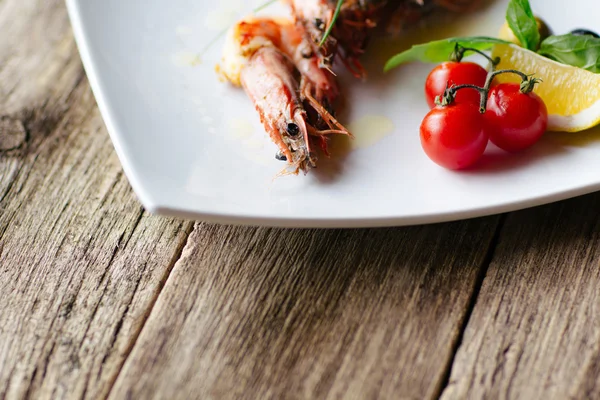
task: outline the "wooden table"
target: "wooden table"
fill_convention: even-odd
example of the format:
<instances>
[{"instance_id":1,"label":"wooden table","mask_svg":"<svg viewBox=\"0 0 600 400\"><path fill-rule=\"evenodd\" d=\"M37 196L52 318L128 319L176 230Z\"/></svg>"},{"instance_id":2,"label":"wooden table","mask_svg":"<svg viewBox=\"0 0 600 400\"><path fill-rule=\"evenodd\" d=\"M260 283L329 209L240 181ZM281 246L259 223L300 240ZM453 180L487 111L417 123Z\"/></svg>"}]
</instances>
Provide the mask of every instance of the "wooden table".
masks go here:
<instances>
[{"instance_id":1,"label":"wooden table","mask_svg":"<svg viewBox=\"0 0 600 400\"><path fill-rule=\"evenodd\" d=\"M119 164L84 74L62 0L1 0L0 5L0 116L0 398L110 399L329 398L451 399L460 398L588 398L600 396L600 194L511 214L442 225L377 230L291 230L230 227L150 216L135 198Z\"/></svg>"}]
</instances>

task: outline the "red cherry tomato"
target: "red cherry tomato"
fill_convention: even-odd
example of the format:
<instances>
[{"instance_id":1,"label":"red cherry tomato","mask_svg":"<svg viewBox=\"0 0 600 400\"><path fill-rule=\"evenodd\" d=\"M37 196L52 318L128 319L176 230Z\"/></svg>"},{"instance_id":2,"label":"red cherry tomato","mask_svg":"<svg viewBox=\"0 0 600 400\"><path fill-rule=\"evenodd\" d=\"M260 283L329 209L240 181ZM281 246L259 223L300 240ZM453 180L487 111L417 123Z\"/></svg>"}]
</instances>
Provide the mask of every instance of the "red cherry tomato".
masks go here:
<instances>
[{"instance_id":1,"label":"red cherry tomato","mask_svg":"<svg viewBox=\"0 0 600 400\"><path fill-rule=\"evenodd\" d=\"M449 169L456 170L467 168L480 159L488 144L488 135L485 129L484 116L480 113L479 106L473 103L458 103L443 107L439 106L431 110L423 120L420 130L421 141L423 148L430 159L439 165Z\"/></svg>"},{"instance_id":2,"label":"red cherry tomato","mask_svg":"<svg viewBox=\"0 0 600 400\"><path fill-rule=\"evenodd\" d=\"M548 123L548 114L546 105L538 95L532 92L527 94L521 93L519 84L511 83L504 83L492 88L489 94L485 116L486 126L490 136L490 140L498 147L509 152L518 152L533 146L543 135L546 131Z\"/></svg>"},{"instance_id":3,"label":"red cherry tomato","mask_svg":"<svg viewBox=\"0 0 600 400\"><path fill-rule=\"evenodd\" d=\"M445 62L433 69L426 80L425 89L426 99L430 108L436 107L435 100L436 97L443 94L447 86L469 84L471 84L483 87L486 81L488 73L482 66L471 62ZM458 91L455 101L456 103L467 102L480 103L480 94L475 90L465 89Z\"/></svg>"}]
</instances>

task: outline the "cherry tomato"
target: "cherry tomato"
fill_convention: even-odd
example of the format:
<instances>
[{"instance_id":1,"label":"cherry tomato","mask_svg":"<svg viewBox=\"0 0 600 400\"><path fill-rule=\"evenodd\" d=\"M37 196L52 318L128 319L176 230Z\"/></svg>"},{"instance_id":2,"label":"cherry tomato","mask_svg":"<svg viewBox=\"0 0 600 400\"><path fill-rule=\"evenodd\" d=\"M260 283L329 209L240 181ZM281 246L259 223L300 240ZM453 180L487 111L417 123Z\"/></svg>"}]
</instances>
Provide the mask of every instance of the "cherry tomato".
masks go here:
<instances>
[{"instance_id":1,"label":"cherry tomato","mask_svg":"<svg viewBox=\"0 0 600 400\"><path fill-rule=\"evenodd\" d=\"M485 127L484 116L480 113L479 106L473 103L455 103L445 107L439 106L431 110L423 120L420 130L421 141L423 148L430 159L439 165L449 169L456 170L467 168L480 159L487 146L489 138Z\"/></svg>"},{"instance_id":2,"label":"cherry tomato","mask_svg":"<svg viewBox=\"0 0 600 400\"><path fill-rule=\"evenodd\" d=\"M426 80L425 89L426 99L430 108L436 107L435 100L436 97L443 94L447 86L469 84L471 84L483 87L486 81L488 72L480 65L470 62L445 62L433 69ZM479 103L480 99L480 95L477 91L469 89L459 90L455 99L455 103L468 102Z\"/></svg>"},{"instance_id":3,"label":"cherry tomato","mask_svg":"<svg viewBox=\"0 0 600 400\"><path fill-rule=\"evenodd\" d=\"M489 94L485 116L486 126L490 136L490 140L498 147L509 152L516 152L524 150L534 145L543 135L546 131L548 123L548 114L546 105L538 95L532 92L527 94L521 93L519 84L511 83L504 83L492 88Z\"/></svg>"}]
</instances>

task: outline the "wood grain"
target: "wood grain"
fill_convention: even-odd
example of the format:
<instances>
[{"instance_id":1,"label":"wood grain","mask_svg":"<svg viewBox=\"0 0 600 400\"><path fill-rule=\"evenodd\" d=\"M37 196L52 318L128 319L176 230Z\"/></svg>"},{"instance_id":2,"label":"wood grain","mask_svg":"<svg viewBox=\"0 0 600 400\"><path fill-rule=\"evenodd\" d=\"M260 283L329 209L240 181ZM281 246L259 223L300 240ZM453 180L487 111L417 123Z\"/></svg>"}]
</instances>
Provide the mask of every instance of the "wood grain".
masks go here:
<instances>
[{"instance_id":1,"label":"wood grain","mask_svg":"<svg viewBox=\"0 0 600 400\"><path fill-rule=\"evenodd\" d=\"M444 392L443 399L469 398L522 399L591 399L600 397L600 211L600 194L590 196L510 215L500 237L498 247L482 287L454 364L449 385Z\"/></svg>"},{"instance_id":2,"label":"wood grain","mask_svg":"<svg viewBox=\"0 0 600 400\"><path fill-rule=\"evenodd\" d=\"M399 399L528 398L600 398L600 194L509 215L502 226L498 217L431 226L372 230L288 230L230 227L173 220L149 216L132 194L105 130L79 60L62 0L0 0L0 21L5 39L0 40L0 307L0 399L139 398L388 398Z\"/></svg>"},{"instance_id":3,"label":"wood grain","mask_svg":"<svg viewBox=\"0 0 600 400\"><path fill-rule=\"evenodd\" d=\"M241 398L434 398L440 389L462 327L479 272L498 220L491 218L454 224L402 229L329 231L260 229L197 225L172 273L117 382L110 398Z\"/></svg>"},{"instance_id":4,"label":"wood grain","mask_svg":"<svg viewBox=\"0 0 600 400\"><path fill-rule=\"evenodd\" d=\"M0 120L0 398L102 398L108 393L191 230L192 224L148 216L135 199L122 172L88 86L70 30L62 0L2 0L0 4L0 21L5 39L0 41L0 101Z\"/></svg>"}]
</instances>

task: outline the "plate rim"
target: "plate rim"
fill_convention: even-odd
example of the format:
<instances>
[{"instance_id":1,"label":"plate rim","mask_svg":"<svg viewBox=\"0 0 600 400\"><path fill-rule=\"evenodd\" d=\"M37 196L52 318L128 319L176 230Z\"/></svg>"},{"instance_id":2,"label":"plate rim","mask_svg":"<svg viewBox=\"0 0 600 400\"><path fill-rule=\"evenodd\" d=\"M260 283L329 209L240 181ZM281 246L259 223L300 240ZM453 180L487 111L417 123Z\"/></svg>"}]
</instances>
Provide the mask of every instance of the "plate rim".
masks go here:
<instances>
[{"instance_id":1,"label":"plate rim","mask_svg":"<svg viewBox=\"0 0 600 400\"><path fill-rule=\"evenodd\" d=\"M282 228L323 229L348 229L371 228L400 227L427 225L433 225L494 216L512 212L522 211L598 192L600 188L600 182L594 184L537 197L521 201L494 206L483 207L457 212L445 212L428 214L409 217L345 218L292 218L270 217L257 217L237 214L215 213L201 213L155 204L146 209L153 214L176 218L189 219L209 223L216 223L229 225L263 227Z\"/></svg>"},{"instance_id":2,"label":"plate rim","mask_svg":"<svg viewBox=\"0 0 600 400\"><path fill-rule=\"evenodd\" d=\"M95 58L90 48L89 39L81 15L79 4L80 0L66 0L67 11L73 31L74 37L87 78L104 123L118 158L125 174L135 194L144 207L150 210L156 209L160 206L154 200L152 195L144 189L144 186L130 163L122 142L118 127L103 84L100 79Z\"/></svg>"}]
</instances>

